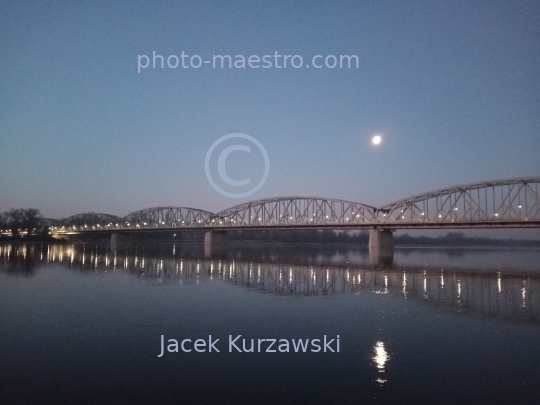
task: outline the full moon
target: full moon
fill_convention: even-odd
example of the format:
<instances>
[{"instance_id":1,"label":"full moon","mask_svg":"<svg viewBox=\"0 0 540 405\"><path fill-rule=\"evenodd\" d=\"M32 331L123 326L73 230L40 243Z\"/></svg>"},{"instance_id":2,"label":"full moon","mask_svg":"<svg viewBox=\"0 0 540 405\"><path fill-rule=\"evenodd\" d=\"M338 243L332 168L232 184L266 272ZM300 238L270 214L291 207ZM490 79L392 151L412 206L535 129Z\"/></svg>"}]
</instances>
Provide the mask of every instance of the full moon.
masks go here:
<instances>
[{"instance_id":1,"label":"full moon","mask_svg":"<svg viewBox=\"0 0 540 405\"><path fill-rule=\"evenodd\" d=\"M376 145L380 144L381 140L381 136L377 135L372 138L372 142L375 146Z\"/></svg>"}]
</instances>

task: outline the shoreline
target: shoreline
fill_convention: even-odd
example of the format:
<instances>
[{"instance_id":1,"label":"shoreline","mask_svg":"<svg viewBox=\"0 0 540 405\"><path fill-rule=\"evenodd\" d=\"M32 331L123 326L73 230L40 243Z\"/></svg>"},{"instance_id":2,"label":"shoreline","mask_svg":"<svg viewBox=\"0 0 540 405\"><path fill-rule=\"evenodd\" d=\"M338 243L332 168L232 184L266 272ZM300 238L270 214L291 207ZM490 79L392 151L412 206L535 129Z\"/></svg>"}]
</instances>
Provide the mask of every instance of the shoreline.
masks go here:
<instances>
[{"instance_id":1,"label":"shoreline","mask_svg":"<svg viewBox=\"0 0 540 405\"><path fill-rule=\"evenodd\" d=\"M394 244L396 249L500 249L540 249L540 241L534 240L528 241L514 240L510 240L510 243L504 244L505 240L500 240L494 239L492 244L476 244L473 242L469 244L460 244L430 243L426 244L422 243L408 243L404 244L398 243ZM317 242L289 242L249 240L233 240L228 241L229 245L236 246L242 245L255 246L265 245L270 246L295 246L318 247L333 247L368 248L368 244L364 243L332 242L333 243ZM61 245L70 244L80 245L89 244L107 244L111 242L107 239L91 240L73 240L57 239L52 238L33 238L29 239L23 238L0 238L0 244L63 244ZM164 244L168 245L177 244L202 244L204 241L192 240L181 240L150 239L146 240L135 240L127 243L132 245L141 244Z\"/></svg>"}]
</instances>

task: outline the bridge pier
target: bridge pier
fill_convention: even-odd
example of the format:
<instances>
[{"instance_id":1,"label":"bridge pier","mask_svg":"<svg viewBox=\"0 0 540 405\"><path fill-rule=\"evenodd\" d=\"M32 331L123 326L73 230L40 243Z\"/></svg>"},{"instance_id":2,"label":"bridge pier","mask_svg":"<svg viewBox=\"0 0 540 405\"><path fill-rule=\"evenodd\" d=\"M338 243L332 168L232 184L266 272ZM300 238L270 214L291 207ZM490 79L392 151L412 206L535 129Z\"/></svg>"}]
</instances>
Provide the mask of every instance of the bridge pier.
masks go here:
<instances>
[{"instance_id":1,"label":"bridge pier","mask_svg":"<svg viewBox=\"0 0 540 405\"><path fill-rule=\"evenodd\" d=\"M205 233L204 248L205 256L210 257L215 255L219 255L224 254L228 246L228 242L227 235L225 231L216 231L212 230Z\"/></svg>"},{"instance_id":2,"label":"bridge pier","mask_svg":"<svg viewBox=\"0 0 540 405\"><path fill-rule=\"evenodd\" d=\"M132 242L132 240L131 236L123 234L113 233L110 240L111 249L115 249L120 246L123 245L128 244Z\"/></svg>"},{"instance_id":3,"label":"bridge pier","mask_svg":"<svg viewBox=\"0 0 540 405\"><path fill-rule=\"evenodd\" d=\"M370 262L375 265L389 266L393 264L394 249L393 232L386 229L371 229L369 236L369 246Z\"/></svg>"}]
</instances>

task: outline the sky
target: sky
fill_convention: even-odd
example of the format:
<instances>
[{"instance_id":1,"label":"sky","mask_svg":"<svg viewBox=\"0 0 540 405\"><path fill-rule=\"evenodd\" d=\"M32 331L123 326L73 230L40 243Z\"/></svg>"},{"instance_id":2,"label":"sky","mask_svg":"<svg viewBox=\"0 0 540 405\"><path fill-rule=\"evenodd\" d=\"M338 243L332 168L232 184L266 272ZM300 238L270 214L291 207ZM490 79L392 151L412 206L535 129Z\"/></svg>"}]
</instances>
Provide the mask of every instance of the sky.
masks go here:
<instances>
[{"instance_id":1,"label":"sky","mask_svg":"<svg viewBox=\"0 0 540 405\"><path fill-rule=\"evenodd\" d=\"M244 201L277 196L323 196L379 206L412 195L449 186L488 180L540 175L540 4L535 1L325 1L299 2L203 1L42 1L0 2L0 212L15 207L40 209L45 217L60 218L89 211L123 215L143 208L161 206L188 206L216 212ZM212 144L226 134L245 133L261 143L269 156L268 178L254 194L243 198L232 198L218 193L207 179L204 160ZM262 152L247 140L229 139L219 145L210 159L210 175L223 190L245 192L261 180L265 167ZM248 57L270 55L301 55L302 67L248 67ZM221 149L238 144L249 145L251 151L233 151L226 159L226 174L235 181L250 179L250 185L234 188L220 180L217 162ZM198 59L211 61L217 55L244 55L247 67L215 68L209 62L196 69ZM329 68L323 65L327 55L357 55L358 67ZM164 67L152 67L152 53L164 56ZM171 66L184 51L186 68ZM140 54L149 56L149 68L139 68ZM322 68L307 67L318 54ZM380 146L370 143L376 133L383 137Z\"/></svg>"}]
</instances>

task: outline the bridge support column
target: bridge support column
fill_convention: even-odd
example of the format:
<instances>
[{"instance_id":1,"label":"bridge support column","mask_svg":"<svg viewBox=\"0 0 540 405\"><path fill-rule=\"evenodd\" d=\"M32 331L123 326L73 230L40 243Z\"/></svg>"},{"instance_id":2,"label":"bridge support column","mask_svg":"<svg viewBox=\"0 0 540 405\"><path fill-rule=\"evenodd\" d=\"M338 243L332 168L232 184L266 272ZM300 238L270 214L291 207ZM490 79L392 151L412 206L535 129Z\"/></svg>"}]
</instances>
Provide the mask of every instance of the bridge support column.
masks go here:
<instances>
[{"instance_id":1,"label":"bridge support column","mask_svg":"<svg viewBox=\"0 0 540 405\"><path fill-rule=\"evenodd\" d=\"M227 235L225 231L209 231L205 233L204 248L205 256L210 257L216 255L224 254L228 246L228 242Z\"/></svg>"},{"instance_id":2,"label":"bridge support column","mask_svg":"<svg viewBox=\"0 0 540 405\"><path fill-rule=\"evenodd\" d=\"M370 260L372 264L389 266L393 263L394 249L393 232L386 229L371 229L369 236L369 248Z\"/></svg>"},{"instance_id":3,"label":"bridge support column","mask_svg":"<svg viewBox=\"0 0 540 405\"><path fill-rule=\"evenodd\" d=\"M114 233L110 235L112 236L110 241L111 249L116 249L117 247L131 243L132 240L130 236L122 234Z\"/></svg>"}]
</instances>

